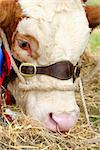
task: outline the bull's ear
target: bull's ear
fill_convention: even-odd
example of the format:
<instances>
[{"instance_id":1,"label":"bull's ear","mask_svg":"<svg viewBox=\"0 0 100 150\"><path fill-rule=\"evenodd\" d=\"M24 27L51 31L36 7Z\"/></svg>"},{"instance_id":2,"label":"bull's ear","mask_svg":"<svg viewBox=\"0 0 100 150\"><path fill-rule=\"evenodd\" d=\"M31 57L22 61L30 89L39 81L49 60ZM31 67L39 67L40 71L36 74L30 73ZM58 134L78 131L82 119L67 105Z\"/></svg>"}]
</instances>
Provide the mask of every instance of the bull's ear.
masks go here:
<instances>
[{"instance_id":1,"label":"bull's ear","mask_svg":"<svg viewBox=\"0 0 100 150\"><path fill-rule=\"evenodd\" d=\"M94 28L98 26L99 24L100 26L100 6L85 6L86 15L88 19L89 23L89 27L93 29Z\"/></svg>"}]
</instances>

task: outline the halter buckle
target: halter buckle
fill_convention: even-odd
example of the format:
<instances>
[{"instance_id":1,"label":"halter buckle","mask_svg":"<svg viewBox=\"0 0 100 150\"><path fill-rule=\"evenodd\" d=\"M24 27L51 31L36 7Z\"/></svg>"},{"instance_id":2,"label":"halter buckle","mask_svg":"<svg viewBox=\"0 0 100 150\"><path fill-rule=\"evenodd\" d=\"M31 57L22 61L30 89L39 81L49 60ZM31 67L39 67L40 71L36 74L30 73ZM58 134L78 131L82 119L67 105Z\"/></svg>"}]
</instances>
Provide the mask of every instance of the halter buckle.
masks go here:
<instances>
[{"instance_id":1,"label":"halter buckle","mask_svg":"<svg viewBox=\"0 0 100 150\"><path fill-rule=\"evenodd\" d=\"M22 63L19 68L19 71L22 76L27 77L31 77L35 75L37 70L35 65L30 63Z\"/></svg>"},{"instance_id":2,"label":"halter buckle","mask_svg":"<svg viewBox=\"0 0 100 150\"><path fill-rule=\"evenodd\" d=\"M74 77L75 79L79 77L80 73L80 71L81 67L77 65L76 65L74 69Z\"/></svg>"}]
</instances>

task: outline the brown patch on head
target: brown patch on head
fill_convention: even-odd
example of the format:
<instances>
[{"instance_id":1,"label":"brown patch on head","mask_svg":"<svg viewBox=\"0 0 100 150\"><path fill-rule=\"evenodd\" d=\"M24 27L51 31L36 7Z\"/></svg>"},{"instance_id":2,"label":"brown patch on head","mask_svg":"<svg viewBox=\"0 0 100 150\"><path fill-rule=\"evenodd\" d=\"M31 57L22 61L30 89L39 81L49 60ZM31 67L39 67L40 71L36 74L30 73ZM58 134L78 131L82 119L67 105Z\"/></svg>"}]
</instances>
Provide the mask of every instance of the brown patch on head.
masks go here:
<instances>
[{"instance_id":1,"label":"brown patch on head","mask_svg":"<svg viewBox=\"0 0 100 150\"><path fill-rule=\"evenodd\" d=\"M87 2L87 0L80 0L83 2Z\"/></svg>"},{"instance_id":2,"label":"brown patch on head","mask_svg":"<svg viewBox=\"0 0 100 150\"><path fill-rule=\"evenodd\" d=\"M100 6L85 6L85 9L86 13L89 23L89 27L93 29L93 28L97 27L100 23Z\"/></svg>"},{"instance_id":3,"label":"brown patch on head","mask_svg":"<svg viewBox=\"0 0 100 150\"><path fill-rule=\"evenodd\" d=\"M11 39L14 32L16 28L18 23L23 17L21 8L18 2L16 1L18 0L0 0L0 26L5 32L7 36L8 41L10 45L12 44Z\"/></svg>"}]
</instances>

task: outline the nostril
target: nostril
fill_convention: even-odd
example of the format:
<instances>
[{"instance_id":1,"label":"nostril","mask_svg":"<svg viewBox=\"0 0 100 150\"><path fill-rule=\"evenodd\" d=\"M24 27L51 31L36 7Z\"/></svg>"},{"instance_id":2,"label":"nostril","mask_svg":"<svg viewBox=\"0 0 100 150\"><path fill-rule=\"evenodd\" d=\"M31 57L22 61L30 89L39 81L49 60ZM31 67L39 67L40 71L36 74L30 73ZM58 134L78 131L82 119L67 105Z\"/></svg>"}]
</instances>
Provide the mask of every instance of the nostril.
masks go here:
<instances>
[{"instance_id":1,"label":"nostril","mask_svg":"<svg viewBox=\"0 0 100 150\"><path fill-rule=\"evenodd\" d=\"M53 117L54 114L53 113L49 113L49 119L55 123L56 125L57 123L56 121Z\"/></svg>"},{"instance_id":2,"label":"nostril","mask_svg":"<svg viewBox=\"0 0 100 150\"><path fill-rule=\"evenodd\" d=\"M49 113L49 116L52 120L52 117L53 113Z\"/></svg>"},{"instance_id":3,"label":"nostril","mask_svg":"<svg viewBox=\"0 0 100 150\"><path fill-rule=\"evenodd\" d=\"M54 132L57 132L57 125L56 120L55 122L52 116L53 116L53 113L48 113L48 114L44 122L45 122L45 126L50 130Z\"/></svg>"}]
</instances>

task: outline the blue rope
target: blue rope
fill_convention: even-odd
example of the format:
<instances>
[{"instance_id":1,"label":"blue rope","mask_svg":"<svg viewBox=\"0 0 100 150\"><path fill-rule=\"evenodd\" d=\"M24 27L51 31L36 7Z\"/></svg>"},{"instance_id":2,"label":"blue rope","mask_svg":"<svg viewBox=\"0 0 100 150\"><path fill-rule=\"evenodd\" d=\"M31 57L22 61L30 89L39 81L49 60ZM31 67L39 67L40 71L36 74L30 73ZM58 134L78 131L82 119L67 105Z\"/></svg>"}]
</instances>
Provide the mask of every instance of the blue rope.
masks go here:
<instances>
[{"instance_id":1,"label":"blue rope","mask_svg":"<svg viewBox=\"0 0 100 150\"><path fill-rule=\"evenodd\" d=\"M2 44L0 44L0 77L2 75L3 65L4 60L4 56L2 48Z\"/></svg>"}]
</instances>

